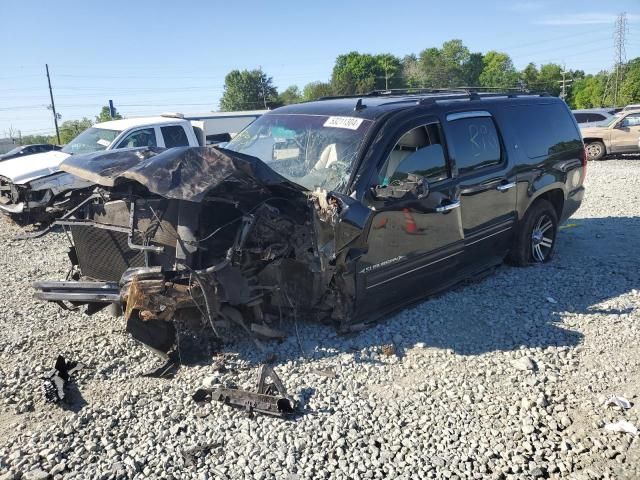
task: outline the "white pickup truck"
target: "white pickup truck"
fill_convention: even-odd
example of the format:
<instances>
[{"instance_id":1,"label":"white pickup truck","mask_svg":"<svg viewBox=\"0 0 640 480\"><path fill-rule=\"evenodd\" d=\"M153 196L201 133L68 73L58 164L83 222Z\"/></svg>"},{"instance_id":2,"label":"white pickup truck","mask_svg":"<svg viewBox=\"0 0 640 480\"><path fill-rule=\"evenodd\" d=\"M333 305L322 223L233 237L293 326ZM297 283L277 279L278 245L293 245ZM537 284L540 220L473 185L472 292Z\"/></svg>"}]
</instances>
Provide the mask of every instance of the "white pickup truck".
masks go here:
<instances>
[{"instance_id":1,"label":"white pickup truck","mask_svg":"<svg viewBox=\"0 0 640 480\"><path fill-rule=\"evenodd\" d=\"M187 120L178 114L170 114L154 117L132 118L99 123L81 133L59 151L53 151L7 160L0 163L0 212L14 216L27 216L29 220L38 220L42 213L60 211L68 208L73 192L91 186L91 183L59 170L59 165L70 155L117 149L137 147L160 147L169 148L183 146L201 146L207 143L207 139L225 137L223 135L236 133L262 114L261 110L253 112L238 112L238 116L232 112L221 114L213 129L211 121L194 119Z\"/></svg>"}]
</instances>

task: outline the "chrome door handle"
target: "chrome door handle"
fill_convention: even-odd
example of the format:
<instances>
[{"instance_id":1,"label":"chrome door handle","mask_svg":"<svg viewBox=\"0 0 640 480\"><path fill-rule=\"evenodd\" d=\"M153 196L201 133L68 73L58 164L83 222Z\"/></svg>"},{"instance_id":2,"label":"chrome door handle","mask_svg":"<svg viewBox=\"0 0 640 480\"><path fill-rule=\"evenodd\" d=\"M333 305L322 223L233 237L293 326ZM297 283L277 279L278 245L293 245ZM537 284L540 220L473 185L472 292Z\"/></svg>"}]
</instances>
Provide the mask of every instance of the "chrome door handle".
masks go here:
<instances>
[{"instance_id":1,"label":"chrome door handle","mask_svg":"<svg viewBox=\"0 0 640 480\"><path fill-rule=\"evenodd\" d=\"M440 213L444 213L460 207L460 202L459 200L457 201L436 207L436 212Z\"/></svg>"},{"instance_id":2,"label":"chrome door handle","mask_svg":"<svg viewBox=\"0 0 640 480\"><path fill-rule=\"evenodd\" d=\"M512 183L502 184L499 185L495 188L499 191L506 191L516 186L516 183L514 182L510 182Z\"/></svg>"}]
</instances>

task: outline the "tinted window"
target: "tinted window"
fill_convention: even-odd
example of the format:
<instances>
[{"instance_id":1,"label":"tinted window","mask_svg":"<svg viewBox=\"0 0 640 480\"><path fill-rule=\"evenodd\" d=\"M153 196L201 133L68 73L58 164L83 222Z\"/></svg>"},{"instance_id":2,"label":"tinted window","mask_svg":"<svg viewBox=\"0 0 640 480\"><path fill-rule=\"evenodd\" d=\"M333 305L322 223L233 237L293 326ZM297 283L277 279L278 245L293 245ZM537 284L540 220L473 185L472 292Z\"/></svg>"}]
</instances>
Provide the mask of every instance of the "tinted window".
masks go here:
<instances>
[{"instance_id":1,"label":"tinted window","mask_svg":"<svg viewBox=\"0 0 640 480\"><path fill-rule=\"evenodd\" d=\"M183 146L188 146L189 142L186 134L183 127L179 126L168 126L160 128L164 139L165 145L168 148Z\"/></svg>"},{"instance_id":2,"label":"tinted window","mask_svg":"<svg viewBox=\"0 0 640 480\"><path fill-rule=\"evenodd\" d=\"M501 163L501 148L499 138L492 117L474 117L449 121L450 134L448 141L455 155L455 160L460 175L467 174L475 170Z\"/></svg>"},{"instance_id":3,"label":"tinted window","mask_svg":"<svg viewBox=\"0 0 640 480\"><path fill-rule=\"evenodd\" d=\"M154 128L144 128L146 129L137 130L133 132L128 135L119 143L117 148L131 148L140 147L157 146L155 133Z\"/></svg>"},{"instance_id":4,"label":"tinted window","mask_svg":"<svg viewBox=\"0 0 640 480\"><path fill-rule=\"evenodd\" d=\"M640 114L630 114L623 120L622 125L624 127L631 127L640 125Z\"/></svg>"},{"instance_id":5,"label":"tinted window","mask_svg":"<svg viewBox=\"0 0 640 480\"><path fill-rule=\"evenodd\" d=\"M589 121L592 122L598 122L606 119L607 118L603 115L599 114L591 114L589 118Z\"/></svg>"},{"instance_id":6,"label":"tinted window","mask_svg":"<svg viewBox=\"0 0 640 480\"><path fill-rule=\"evenodd\" d=\"M518 105L507 108L505 112L509 117L509 122L515 127L520 143L529 158L535 158L565 151L583 148L581 138L569 113L562 104L539 104L537 105Z\"/></svg>"},{"instance_id":7,"label":"tinted window","mask_svg":"<svg viewBox=\"0 0 640 480\"><path fill-rule=\"evenodd\" d=\"M395 181L405 180L409 174L414 174L425 178L432 183L448 178L448 167L442 144L442 137L439 124L434 123L413 128L401 136L387 158L382 168L379 180L379 185L388 185Z\"/></svg>"},{"instance_id":8,"label":"tinted window","mask_svg":"<svg viewBox=\"0 0 640 480\"><path fill-rule=\"evenodd\" d=\"M576 113L574 115L578 123L585 123L591 121L590 118L589 120L590 115L586 113Z\"/></svg>"}]
</instances>

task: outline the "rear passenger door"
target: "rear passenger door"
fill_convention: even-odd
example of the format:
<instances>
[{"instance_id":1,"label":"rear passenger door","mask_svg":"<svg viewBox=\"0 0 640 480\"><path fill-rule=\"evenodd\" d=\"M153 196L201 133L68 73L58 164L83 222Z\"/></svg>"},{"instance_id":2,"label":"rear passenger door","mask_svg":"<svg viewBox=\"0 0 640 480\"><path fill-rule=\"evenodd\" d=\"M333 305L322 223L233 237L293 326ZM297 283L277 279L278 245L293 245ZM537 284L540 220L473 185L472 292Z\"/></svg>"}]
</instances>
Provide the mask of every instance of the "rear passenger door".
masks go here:
<instances>
[{"instance_id":1,"label":"rear passenger door","mask_svg":"<svg viewBox=\"0 0 640 480\"><path fill-rule=\"evenodd\" d=\"M516 176L510 169L505 147L495 120L488 111L467 111L447 115L444 127L449 149L459 183L460 193L460 209L464 239L464 255L461 261L463 268L474 271L502 260L511 247L517 217L516 206Z\"/></svg>"}]
</instances>

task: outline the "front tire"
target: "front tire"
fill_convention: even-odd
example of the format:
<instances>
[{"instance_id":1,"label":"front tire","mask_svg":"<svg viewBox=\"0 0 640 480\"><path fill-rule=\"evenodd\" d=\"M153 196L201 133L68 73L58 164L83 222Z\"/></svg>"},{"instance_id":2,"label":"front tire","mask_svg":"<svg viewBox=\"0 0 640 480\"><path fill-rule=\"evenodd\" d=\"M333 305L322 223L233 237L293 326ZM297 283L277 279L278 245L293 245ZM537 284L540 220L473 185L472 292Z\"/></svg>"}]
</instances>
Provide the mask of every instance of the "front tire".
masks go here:
<instances>
[{"instance_id":1,"label":"front tire","mask_svg":"<svg viewBox=\"0 0 640 480\"><path fill-rule=\"evenodd\" d=\"M606 149L604 143L600 141L594 141L586 144L585 149L587 153L587 158L591 161L600 160L604 157L606 153Z\"/></svg>"},{"instance_id":2,"label":"front tire","mask_svg":"<svg viewBox=\"0 0 640 480\"><path fill-rule=\"evenodd\" d=\"M509 259L517 266L525 266L538 263L545 263L551 260L555 249L556 239L558 228L558 216L554 207L551 203L546 200L540 199L533 204L526 213L524 218L517 233L514 246Z\"/></svg>"}]
</instances>

